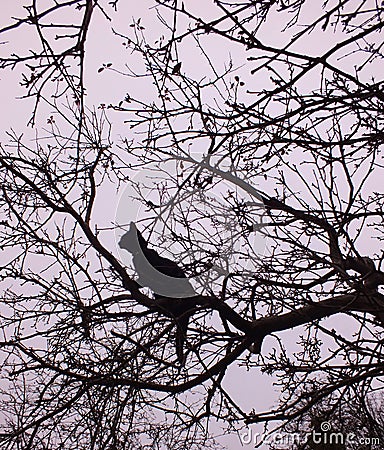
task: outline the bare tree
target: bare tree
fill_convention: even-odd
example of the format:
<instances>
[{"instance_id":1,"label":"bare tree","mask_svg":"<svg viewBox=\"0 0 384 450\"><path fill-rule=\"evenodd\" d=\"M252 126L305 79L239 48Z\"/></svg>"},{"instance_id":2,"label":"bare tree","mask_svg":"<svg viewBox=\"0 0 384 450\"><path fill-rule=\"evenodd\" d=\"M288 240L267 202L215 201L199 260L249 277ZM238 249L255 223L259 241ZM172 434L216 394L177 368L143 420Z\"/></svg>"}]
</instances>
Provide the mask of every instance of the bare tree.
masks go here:
<instances>
[{"instance_id":1,"label":"bare tree","mask_svg":"<svg viewBox=\"0 0 384 450\"><path fill-rule=\"evenodd\" d=\"M21 70L26 96L36 100L29 125L37 132L33 141L11 130L0 152L1 208L2 362L2 443L4 448L37 449L82 448L86 449L205 448L216 445L210 434L213 420L231 432L258 423L294 424L325 401L381 393L383 370L384 279L382 242L384 197L381 186L383 130L383 82L379 77L382 51L383 6L374 0L302 1L154 1L148 12L157 20L159 30L146 27L146 17L118 26L125 6L118 2L85 0L33 2L25 6L26 15L0 30L1 36L23 36L23 26L35 31L35 48L0 58L0 68ZM134 267L116 244L128 230L128 214L151 247L164 258L172 259L193 285L195 295L171 295L139 282ZM113 24L111 32L127 51L127 61L119 66L107 61L99 69L99 75L111 74L119 79L127 93L119 101L94 107L86 98L91 92L91 78L86 76L88 46L92 44L94 18ZM268 411L245 410L225 385L227 370L232 364L279 378L281 400ZM175 324L188 316L182 366L175 353ZM122 195L116 217L106 217L116 192ZM117 133L111 125L123 115L127 127ZM170 292L177 278L169 279Z\"/></svg>"},{"instance_id":2,"label":"bare tree","mask_svg":"<svg viewBox=\"0 0 384 450\"><path fill-rule=\"evenodd\" d=\"M323 399L302 415L283 427L287 437L292 436L301 437L295 441L292 438L292 448L299 450L314 449L346 449L350 450L380 448L380 444L383 440L383 412L382 395L377 396L373 391L368 397L366 392L358 392L353 388L346 390L340 395L331 394ZM313 387L313 381L311 386L304 385L302 395L309 387L309 393ZM358 391L365 387L357 386ZM281 448L277 442L276 449Z\"/></svg>"}]
</instances>

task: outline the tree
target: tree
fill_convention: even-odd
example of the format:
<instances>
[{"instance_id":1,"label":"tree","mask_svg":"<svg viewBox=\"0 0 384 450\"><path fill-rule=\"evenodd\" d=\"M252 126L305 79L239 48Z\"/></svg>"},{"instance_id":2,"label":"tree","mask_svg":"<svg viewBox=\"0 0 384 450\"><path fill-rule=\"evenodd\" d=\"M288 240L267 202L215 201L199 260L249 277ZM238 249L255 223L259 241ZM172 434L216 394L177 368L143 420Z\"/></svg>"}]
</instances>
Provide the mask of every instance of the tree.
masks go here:
<instances>
[{"instance_id":1,"label":"tree","mask_svg":"<svg viewBox=\"0 0 384 450\"><path fill-rule=\"evenodd\" d=\"M20 71L26 97L35 101L29 123L35 138L11 130L0 152L2 284L2 436L4 448L38 449L81 448L87 449L204 448L217 445L211 438L211 426L217 419L229 432L258 423L289 425L326 401L346 398L353 393L381 395L383 368L383 241L382 142L383 83L381 79L383 7L376 2L294 0L290 1L152 1L145 17L126 23L131 14L120 1L73 0L56 2L34 0L23 8L25 14L0 30L10 46L24 36L26 45L20 54L11 51L0 59L0 68ZM174 261L188 277L198 295L174 301L188 303L189 326L185 344L185 366L181 369L174 352L174 319L163 306L173 296L141 288L133 266L116 245L128 228L124 214L131 210L141 232L159 254ZM229 367L236 365L279 378L280 402L267 411L244 410L225 384ZM125 63L105 62L98 68L98 77L109 76L105 89L122 85L123 96L94 108L91 101L96 74L89 74L87 55L99 35L105 40L112 21L112 33L127 51ZM117 192L123 193L116 219L109 217Z\"/></svg>"},{"instance_id":2,"label":"tree","mask_svg":"<svg viewBox=\"0 0 384 450\"><path fill-rule=\"evenodd\" d=\"M378 398L373 391L368 397L362 392L354 392L353 389L347 390L341 395L330 395L319 402L305 413L284 427L287 436L300 436L301 438L292 443L292 448L299 450L314 449L346 449L350 450L379 448L383 438L383 410L382 398ZM303 393L308 386L304 386ZM278 443L276 449L280 447Z\"/></svg>"}]
</instances>

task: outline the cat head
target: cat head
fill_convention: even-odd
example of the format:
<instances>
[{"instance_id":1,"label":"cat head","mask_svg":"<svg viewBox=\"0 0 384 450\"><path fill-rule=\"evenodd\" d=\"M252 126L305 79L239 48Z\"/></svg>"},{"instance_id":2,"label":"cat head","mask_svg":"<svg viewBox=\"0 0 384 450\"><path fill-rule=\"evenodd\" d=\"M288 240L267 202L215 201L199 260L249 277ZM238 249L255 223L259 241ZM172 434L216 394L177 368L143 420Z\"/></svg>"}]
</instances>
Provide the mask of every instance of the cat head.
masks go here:
<instances>
[{"instance_id":1,"label":"cat head","mask_svg":"<svg viewBox=\"0 0 384 450\"><path fill-rule=\"evenodd\" d=\"M137 254L140 250L143 251L147 249L147 243L140 232L137 228L134 222L131 222L129 230L122 236L119 242L119 247L128 251L133 254Z\"/></svg>"}]
</instances>

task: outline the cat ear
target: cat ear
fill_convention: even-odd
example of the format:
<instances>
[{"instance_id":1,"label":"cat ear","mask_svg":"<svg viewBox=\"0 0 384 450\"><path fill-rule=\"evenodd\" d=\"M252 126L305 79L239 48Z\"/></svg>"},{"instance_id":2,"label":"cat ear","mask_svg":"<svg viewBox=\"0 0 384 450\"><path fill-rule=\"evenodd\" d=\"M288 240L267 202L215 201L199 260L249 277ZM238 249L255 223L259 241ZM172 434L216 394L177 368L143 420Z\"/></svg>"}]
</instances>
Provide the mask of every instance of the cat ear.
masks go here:
<instances>
[{"instance_id":1,"label":"cat ear","mask_svg":"<svg viewBox=\"0 0 384 450\"><path fill-rule=\"evenodd\" d=\"M133 222L131 222L130 225L130 232L136 232L139 244L142 249L147 249L147 242L144 238L141 233L136 226L137 225Z\"/></svg>"},{"instance_id":2,"label":"cat ear","mask_svg":"<svg viewBox=\"0 0 384 450\"><path fill-rule=\"evenodd\" d=\"M138 229L137 231L138 241L141 248L143 249L147 249L148 244L147 243L143 236L142 235Z\"/></svg>"}]
</instances>

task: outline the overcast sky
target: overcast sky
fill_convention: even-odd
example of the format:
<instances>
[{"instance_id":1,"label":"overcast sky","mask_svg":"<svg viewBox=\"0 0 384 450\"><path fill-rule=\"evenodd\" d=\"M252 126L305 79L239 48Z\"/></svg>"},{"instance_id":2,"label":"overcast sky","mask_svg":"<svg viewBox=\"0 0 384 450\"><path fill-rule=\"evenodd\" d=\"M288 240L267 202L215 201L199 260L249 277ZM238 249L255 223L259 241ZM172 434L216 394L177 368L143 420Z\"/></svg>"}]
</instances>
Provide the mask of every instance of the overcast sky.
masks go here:
<instances>
[{"instance_id":1,"label":"overcast sky","mask_svg":"<svg viewBox=\"0 0 384 450\"><path fill-rule=\"evenodd\" d=\"M142 0L138 2L120 2L118 14L114 16L113 23L108 22L98 10L94 16L87 41L85 82L87 91L87 107L97 107L101 104L118 103L128 92L135 92L136 96L148 100L156 94L147 78L135 79L128 76L127 64L139 71L145 69L138 56L129 52L122 44L122 40L111 33L111 27L120 32L129 34L133 18L141 17L148 41L154 41L165 29L157 20L155 10L150 8L154 3L149 0ZM0 140L3 144L7 141L6 132L11 128L32 138L37 131L41 133L51 112L49 106L41 104L35 129L26 128L33 105L30 99L15 99L23 95L24 91L20 86L21 76L21 67L14 70L0 71L1 119ZM267 375L261 375L254 369L248 372L244 367L233 366L229 369L225 384L244 410L255 409L260 412L270 407L278 398L278 390L273 384L275 379ZM207 35L206 40L207 49L212 56L215 65L222 70L231 57L237 70L233 75L238 74L246 83L242 96L245 102L249 102L252 96L246 93L246 89L260 89L269 82L262 74L254 78L249 73L251 65L246 60L249 54L236 46L222 45L219 39ZM37 43L33 28L25 27L2 34L0 50L3 54L15 53L24 54ZM341 35L335 34L330 31L322 33L320 39L318 33L314 32L310 36L298 41L293 50L316 56L336 42ZM182 62L182 71L196 78L203 77L208 68L202 64L199 50L188 40L180 50L179 57ZM260 35L264 43L278 46L287 41L294 30L281 31L286 21L286 16L277 13L275 18L269 21L262 30ZM2 0L2 13L0 17L0 27L12 23L11 17L22 17L24 0ZM121 137L130 136L130 131L123 115L110 112L110 117L113 123L112 140L117 143ZM198 15L205 17L214 16L216 12L206 0L185 0L189 7L193 7ZM120 195L116 194L113 198L98 199L104 219L115 215ZM320 12L322 1L312 0L303 11L300 19L302 23L307 23ZM279 334L295 351L299 330L289 331ZM312 74L302 80L302 87L310 92L318 83L318 74ZM341 68L352 71L351 59L339 54L332 60ZM238 436L232 435L223 439L230 449L240 448ZM361 75L367 79L376 73L380 75L379 65L374 63ZM268 351L276 345L274 338L269 336L263 345L263 351ZM98 73L98 69L105 63L112 62L112 70ZM339 319L333 318L323 322L323 326L337 323L341 327ZM69 12L68 17L60 17L60 20L73 21L73 16ZM350 334L347 321L345 321L344 335ZM368 250L374 246L367 240L365 244ZM354 62L359 64L359 55ZM126 74L116 73L113 69Z\"/></svg>"}]
</instances>

